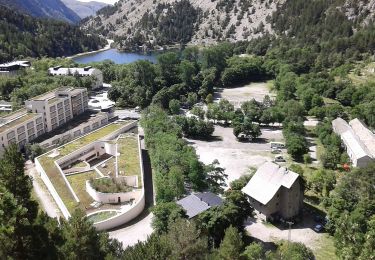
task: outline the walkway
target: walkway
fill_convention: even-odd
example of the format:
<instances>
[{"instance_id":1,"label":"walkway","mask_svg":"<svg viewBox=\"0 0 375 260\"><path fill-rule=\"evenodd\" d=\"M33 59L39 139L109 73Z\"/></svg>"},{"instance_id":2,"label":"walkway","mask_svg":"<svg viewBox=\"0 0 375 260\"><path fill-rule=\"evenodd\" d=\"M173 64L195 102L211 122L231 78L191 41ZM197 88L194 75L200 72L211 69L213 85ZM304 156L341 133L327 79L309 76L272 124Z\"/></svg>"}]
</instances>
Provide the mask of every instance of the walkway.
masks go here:
<instances>
[{"instance_id":1,"label":"walkway","mask_svg":"<svg viewBox=\"0 0 375 260\"><path fill-rule=\"evenodd\" d=\"M31 161L27 161L25 165L27 174L31 177L32 177L32 181L33 187L35 193L38 198L38 201L40 205L47 214L49 216L53 218L59 218L62 216L58 207L51 196L37 172L35 168L35 166Z\"/></svg>"}]
</instances>

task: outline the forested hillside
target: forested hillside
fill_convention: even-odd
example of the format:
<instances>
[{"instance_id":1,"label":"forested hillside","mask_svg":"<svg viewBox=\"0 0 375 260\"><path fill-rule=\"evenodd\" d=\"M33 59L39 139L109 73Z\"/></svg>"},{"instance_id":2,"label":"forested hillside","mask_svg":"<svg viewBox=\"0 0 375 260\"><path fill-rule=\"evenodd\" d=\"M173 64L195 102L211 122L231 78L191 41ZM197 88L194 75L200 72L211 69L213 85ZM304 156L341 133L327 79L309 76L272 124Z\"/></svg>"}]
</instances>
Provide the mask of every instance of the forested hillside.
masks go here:
<instances>
[{"instance_id":1,"label":"forested hillside","mask_svg":"<svg viewBox=\"0 0 375 260\"><path fill-rule=\"evenodd\" d=\"M60 0L0 0L0 4L15 10L16 11L20 11L31 15L35 17L53 18L54 19L66 21L72 23L76 23L81 19L75 12L70 9Z\"/></svg>"},{"instance_id":2,"label":"forested hillside","mask_svg":"<svg viewBox=\"0 0 375 260\"><path fill-rule=\"evenodd\" d=\"M37 57L46 56L50 57L67 56L82 52L96 50L105 45L105 41L94 35L88 35L78 27L69 24L65 22L61 22L53 20L48 20L31 17L31 16L19 13L2 6L0 6L0 62L4 62L12 60L16 58L29 57Z\"/></svg>"},{"instance_id":3,"label":"forested hillside","mask_svg":"<svg viewBox=\"0 0 375 260\"><path fill-rule=\"evenodd\" d=\"M83 27L115 39L119 48L126 49L139 50L142 45L149 48L171 44L183 44L187 43L210 44L221 41L238 41L249 40L267 35L289 36L294 35L298 37L306 36L306 41L313 41L338 36L347 36L357 30L372 24L374 7L374 1L332 0L328 1L316 0L312 1L288 0L233 0L229 1L217 0L205 0L201 1L189 0L178 1L174 0L153 1L121 0L115 5L102 10L97 16L85 21ZM323 30L328 26L333 23L337 26L330 31ZM325 31L325 35L318 35L318 33Z\"/></svg>"}]
</instances>

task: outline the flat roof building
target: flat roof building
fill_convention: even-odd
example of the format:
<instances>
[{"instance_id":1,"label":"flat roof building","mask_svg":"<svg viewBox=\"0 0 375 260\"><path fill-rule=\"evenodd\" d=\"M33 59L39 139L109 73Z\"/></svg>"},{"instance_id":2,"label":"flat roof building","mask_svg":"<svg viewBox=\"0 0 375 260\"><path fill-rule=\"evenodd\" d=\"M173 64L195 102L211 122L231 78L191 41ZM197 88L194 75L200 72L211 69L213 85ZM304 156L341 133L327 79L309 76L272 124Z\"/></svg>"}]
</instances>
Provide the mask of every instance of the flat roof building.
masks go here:
<instances>
[{"instance_id":1,"label":"flat roof building","mask_svg":"<svg viewBox=\"0 0 375 260\"><path fill-rule=\"evenodd\" d=\"M80 77L92 77L93 81L91 88L95 89L99 88L103 86L103 75L102 73L99 69L93 68L89 66L82 68L64 68L60 66L56 66L48 69L48 73L51 75L56 76L70 76L68 75L74 76L76 75Z\"/></svg>"},{"instance_id":2,"label":"flat roof building","mask_svg":"<svg viewBox=\"0 0 375 260\"><path fill-rule=\"evenodd\" d=\"M338 118L332 121L332 126L335 133L339 135L344 145L354 167L365 167L371 162L375 161L375 136L366 126L363 122L356 118L350 121L349 124L341 118Z\"/></svg>"},{"instance_id":3,"label":"flat roof building","mask_svg":"<svg viewBox=\"0 0 375 260\"><path fill-rule=\"evenodd\" d=\"M2 154L6 147L15 142L21 149L27 143L48 132L50 132L55 129L71 120L75 116L80 115L88 109L87 89L61 88L59 89L31 99L25 102L25 108L14 112L6 116L0 118L0 154Z\"/></svg>"},{"instance_id":4,"label":"flat roof building","mask_svg":"<svg viewBox=\"0 0 375 260\"><path fill-rule=\"evenodd\" d=\"M299 176L297 173L291 171L286 168L271 162L267 162L259 167L259 168L247 184L242 190L249 198L250 203L255 210L265 219L272 218L277 215L285 219L290 219L298 215L302 209L303 201L303 192Z\"/></svg>"}]
</instances>

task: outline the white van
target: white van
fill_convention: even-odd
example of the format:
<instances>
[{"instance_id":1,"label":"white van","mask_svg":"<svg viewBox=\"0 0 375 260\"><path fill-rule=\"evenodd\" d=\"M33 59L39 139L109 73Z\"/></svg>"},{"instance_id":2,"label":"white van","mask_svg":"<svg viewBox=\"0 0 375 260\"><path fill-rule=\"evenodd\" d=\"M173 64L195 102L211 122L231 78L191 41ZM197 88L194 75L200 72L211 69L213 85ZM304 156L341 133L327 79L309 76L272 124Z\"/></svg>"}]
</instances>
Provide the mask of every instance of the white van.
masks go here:
<instances>
[{"instance_id":1,"label":"white van","mask_svg":"<svg viewBox=\"0 0 375 260\"><path fill-rule=\"evenodd\" d=\"M281 149L285 148L285 144L280 142L272 142L270 143L271 147L271 148L276 149Z\"/></svg>"}]
</instances>

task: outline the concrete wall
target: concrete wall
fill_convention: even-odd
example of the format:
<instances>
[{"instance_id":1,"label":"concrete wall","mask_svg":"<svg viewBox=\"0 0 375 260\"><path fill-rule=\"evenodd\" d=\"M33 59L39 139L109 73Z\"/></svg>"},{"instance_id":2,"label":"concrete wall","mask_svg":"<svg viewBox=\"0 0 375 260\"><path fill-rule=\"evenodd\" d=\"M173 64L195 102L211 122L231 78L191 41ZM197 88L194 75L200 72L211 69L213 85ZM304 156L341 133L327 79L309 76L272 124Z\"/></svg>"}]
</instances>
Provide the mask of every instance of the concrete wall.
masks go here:
<instances>
[{"instance_id":1,"label":"concrete wall","mask_svg":"<svg viewBox=\"0 0 375 260\"><path fill-rule=\"evenodd\" d=\"M124 193L103 193L95 190L91 185L89 181L86 181L86 190L89 195L96 201L104 203L112 204L117 203L119 198L120 198L120 202L124 202L133 200L138 201L142 196L142 190L137 190L135 189L132 191Z\"/></svg>"},{"instance_id":2,"label":"concrete wall","mask_svg":"<svg viewBox=\"0 0 375 260\"><path fill-rule=\"evenodd\" d=\"M94 224L95 228L100 231L105 230L111 229L124 224L132 220L138 216L143 210L145 205L145 201L144 192L141 193L143 193L141 199L136 202L130 209L113 217L106 220L95 223ZM100 212L99 210L95 213Z\"/></svg>"},{"instance_id":3,"label":"concrete wall","mask_svg":"<svg viewBox=\"0 0 375 260\"><path fill-rule=\"evenodd\" d=\"M68 210L52 184L37 158L35 160L35 166L48 190L54 199L64 217L67 219L71 216Z\"/></svg>"}]
</instances>

